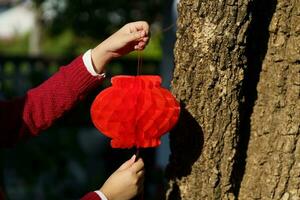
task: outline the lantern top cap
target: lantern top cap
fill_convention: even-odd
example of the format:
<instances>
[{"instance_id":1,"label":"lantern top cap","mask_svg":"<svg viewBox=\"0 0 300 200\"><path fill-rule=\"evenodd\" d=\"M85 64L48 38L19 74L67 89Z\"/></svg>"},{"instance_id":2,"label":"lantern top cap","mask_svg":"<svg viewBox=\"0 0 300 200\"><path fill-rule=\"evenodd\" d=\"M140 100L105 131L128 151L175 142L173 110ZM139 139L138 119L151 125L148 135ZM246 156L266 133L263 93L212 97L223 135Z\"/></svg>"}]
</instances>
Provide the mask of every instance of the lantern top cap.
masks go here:
<instances>
[{"instance_id":1,"label":"lantern top cap","mask_svg":"<svg viewBox=\"0 0 300 200\"><path fill-rule=\"evenodd\" d=\"M111 83L115 86L122 86L120 87L127 85L142 85L148 87L153 87L151 86L157 87L161 85L162 80L160 76L156 75L140 75L136 76L124 75L119 75L111 78Z\"/></svg>"}]
</instances>

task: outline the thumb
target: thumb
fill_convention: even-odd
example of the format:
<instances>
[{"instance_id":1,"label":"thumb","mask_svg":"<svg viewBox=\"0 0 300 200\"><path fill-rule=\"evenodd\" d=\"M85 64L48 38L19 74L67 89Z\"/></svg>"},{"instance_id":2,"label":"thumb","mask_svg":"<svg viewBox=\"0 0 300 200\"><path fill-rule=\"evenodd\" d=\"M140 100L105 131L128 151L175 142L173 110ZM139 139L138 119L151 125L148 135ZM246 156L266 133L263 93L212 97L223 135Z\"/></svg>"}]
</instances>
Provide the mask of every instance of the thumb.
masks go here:
<instances>
[{"instance_id":1,"label":"thumb","mask_svg":"<svg viewBox=\"0 0 300 200\"><path fill-rule=\"evenodd\" d=\"M132 166L132 165L135 161L136 157L136 155L133 155L130 159L125 162L119 167L117 171L124 170Z\"/></svg>"}]
</instances>

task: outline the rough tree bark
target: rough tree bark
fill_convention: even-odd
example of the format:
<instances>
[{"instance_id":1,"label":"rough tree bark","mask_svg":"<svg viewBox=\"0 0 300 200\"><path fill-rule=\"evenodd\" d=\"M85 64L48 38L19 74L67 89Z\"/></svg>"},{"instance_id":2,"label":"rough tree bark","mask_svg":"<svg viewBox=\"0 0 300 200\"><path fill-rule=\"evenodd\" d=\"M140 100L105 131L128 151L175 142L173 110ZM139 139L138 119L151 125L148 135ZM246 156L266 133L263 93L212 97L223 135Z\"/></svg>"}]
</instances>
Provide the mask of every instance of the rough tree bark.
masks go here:
<instances>
[{"instance_id":1,"label":"rough tree bark","mask_svg":"<svg viewBox=\"0 0 300 200\"><path fill-rule=\"evenodd\" d=\"M188 200L217 199L276 199L300 196L300 142L299 137L300 115L299 101L300 25L299 17L300 9L300 0L266 0L262 1L258 0L181 0L178 6L177 39L175 46L175 68L172 86L172 91L181 103L182 111L179 123L170 135L171 154L167 172L170 187L165 197L169 200L184 199Z\"/></svg>"},{"instance_id":2,"label":"rough tree bark","mask_svg":"<svg viewBox=\"0 0 300 200\"><path fill-rule=\"evenodd\" d=\"M258 97L255 103L251 117L251 131L247 157L246 168L239 195L240 199L283 199L300 200L300 141L299 137L300 115L300 13L300 1L296 0L286 1L282 0L278 0L277 6L270 25L269 30L270 37L268 43L268 47L265 58L262 63L262 68L257 89Z\"/></svg>"}]
</instances>

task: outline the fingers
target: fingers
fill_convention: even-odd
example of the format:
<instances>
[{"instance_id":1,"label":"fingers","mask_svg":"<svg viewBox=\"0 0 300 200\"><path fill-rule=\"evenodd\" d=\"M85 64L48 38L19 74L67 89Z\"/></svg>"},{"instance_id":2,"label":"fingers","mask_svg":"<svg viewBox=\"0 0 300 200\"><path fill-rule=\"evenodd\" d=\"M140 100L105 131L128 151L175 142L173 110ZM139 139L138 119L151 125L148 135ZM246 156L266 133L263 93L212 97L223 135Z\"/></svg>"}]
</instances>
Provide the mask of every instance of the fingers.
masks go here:
<instances>
[{"instance_id":1,"label":"fingers","mask_svg":"<svg viewBox=\"0 0 300 200\"><path fill-rule=\"evenodd\" d=\"M126 39L126 43L130 43L133 42L135 43L134 48L136 50L143 50L146 46L149 40L149 37L147 37L145 31L138 31L140 32L131 33L127 35Z\"/></svg>"},{"instance_id":2,"label":"fingers","mask_svg":"<svg viewBox=\"0 0 300 200\"><path fill-rule=\"evenodd\" d=\"M124 43L129 44L129 43L133 44L134 51L135 50L143 50L146 46L148 42L150 37L149 26L147 22L143 21L136 21L138 22L134 22L126 24L122 29L123 31L124 29L126 33L124 38L123 36L124 42Z\"/></svg>"},{"instance_id":3,"label":"fingers","mask_svg":"<svg viewBox=\"0 0 300 200\"><path fill-rule=\"evenodd\" d=\"M135 32L127 34L126 42L130 42L135 41L144 40L146 32L145 34L145 31L137 31L139 32Z\"/></svg>"},{"instance_id":4,"label":"fingers","mask_svg":"<svg viewBox=\"0 0 300 200\"><path fill-rule=\"evenodd\" d=\"M145 171L143 170L139 170L141 171L137 172L137 174L139 178L144 177L144 175Z\"/></svg>"},{"instance_id":5,"label":"fingers","mask_svg":"<svg viewBox=\"0 0 300 200\"><path fill-rule=\"evenodd\" d=\"M148 45L149 37L144 37L143 39L142 37L134 47L135 50L142 50L146 47L147 43Z\"/></svg>"},{"instance_id":6,"label":"fingers","mask_svg":"<svg viewBox=\"0 0 300 200\"><path fill-rule=\"evenodd\" d=\"M130 169L134 172L138 173L140 171L144 169L144 163L142 159L140 157L136 162L131 165Z\"/></svg>"},{"instance_id":7,"label":"fingers","mask_svg":"<svg viewBox=\"0 0 300 200\"><path fill-rule=\"evenodd\" d=\"M136 21L138 22L133 22L126 25L128 25L131 32L142 31L142 30L145 31L146 35L150 34L149 33L149 26L147 22L145 21Z\"/></svg>"},{"instance_id":8,"label":"fingers","mask_svg":"<svg viewBox=\"0 0 300 200\"><path fill-rule=\"evenodd\" d=\"M148 42L139 42L138 44L134 46L134 49L137 50L142 50L146 47L147 43Z\"/></svg>"},{"instance_id":9,"label":"fingers","mask_svg":"<svg viewBox=\"0 0 300 200\"><path fill-rule=\"evenodd\" d=\"M119 167L118 172L120 170L124 170L130 167L134 164L136 157L136 155L133 155L130 159L125 162Z\"/></svg>"},{"instance_id":10,"label":"fingers","mask_svg":"<svg viewBox=\"0 0 300 200\"><path fill-rule=\"evenodd\" d=\"M129 23L123 27L128 30L129 30L128 33L137 33L137 32L141 34L140 36L136 35L137 36L136 40L137 39L144 37L149 37L149 26L147 22L143 21L139 21L135 22Z\"/></svg>"}]
</instances>

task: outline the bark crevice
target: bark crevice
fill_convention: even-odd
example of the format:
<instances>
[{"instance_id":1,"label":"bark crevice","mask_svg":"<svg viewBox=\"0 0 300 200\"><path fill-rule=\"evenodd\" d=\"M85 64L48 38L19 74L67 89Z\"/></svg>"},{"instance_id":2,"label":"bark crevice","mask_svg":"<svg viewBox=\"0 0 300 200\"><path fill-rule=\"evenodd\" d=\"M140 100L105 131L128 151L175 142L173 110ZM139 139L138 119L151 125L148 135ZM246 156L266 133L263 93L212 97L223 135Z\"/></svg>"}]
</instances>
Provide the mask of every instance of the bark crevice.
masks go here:
<instances>
[{"instance_id":1,"label":"bark crevice","mask_svg":"<svg viewBox=\"0 0 300 200\"><path fill-rule=\"evenodd\" d=\"M269 26L277 4L277 0L268 0L264 1L256 0L249 4L249 12L251 17L252 17L247 34L247 38L245 54L247 58L247 67L245 68L244 79L241 92L241 100L244 101L240 103L240 112L241 120L238 132L239 140L236 157L234 161L232 181L234 195L238 198L239 192L245 169L249 139L250 139L251 127L251 117L257 96L258 95L257 88L258 83L263 61L267 53L269 36Z\"/></svg>"}]
</instances>

